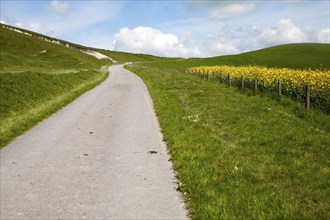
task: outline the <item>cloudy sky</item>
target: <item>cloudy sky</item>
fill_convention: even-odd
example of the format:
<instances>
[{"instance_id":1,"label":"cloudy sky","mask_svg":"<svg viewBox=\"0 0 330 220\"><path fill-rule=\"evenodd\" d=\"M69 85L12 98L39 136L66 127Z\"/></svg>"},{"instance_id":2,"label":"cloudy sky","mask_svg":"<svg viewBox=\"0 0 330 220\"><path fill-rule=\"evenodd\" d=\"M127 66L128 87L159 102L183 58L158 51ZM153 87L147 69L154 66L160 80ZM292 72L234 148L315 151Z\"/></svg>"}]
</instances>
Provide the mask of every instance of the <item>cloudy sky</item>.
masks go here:
<instances>
[{"instance_id":1,"label":"cloudy sky","mask_svg":"<svg viewBox=\"0 0 330 220\"><path fill-rule=\"evenodd\" d=\"M213 1L188 1L184 0L158 1L140 1L136 0L126 1L113 1L101 0L85 1L73 0L69 1L61 0L1 0L1 22L31 30L58 38L85 45L113 50L176 57L205 57L239 53L285 43L312 42L329 43L330 27L330 0L293 0L225 1L221 0Z\"/></svg>"}]
</instances>

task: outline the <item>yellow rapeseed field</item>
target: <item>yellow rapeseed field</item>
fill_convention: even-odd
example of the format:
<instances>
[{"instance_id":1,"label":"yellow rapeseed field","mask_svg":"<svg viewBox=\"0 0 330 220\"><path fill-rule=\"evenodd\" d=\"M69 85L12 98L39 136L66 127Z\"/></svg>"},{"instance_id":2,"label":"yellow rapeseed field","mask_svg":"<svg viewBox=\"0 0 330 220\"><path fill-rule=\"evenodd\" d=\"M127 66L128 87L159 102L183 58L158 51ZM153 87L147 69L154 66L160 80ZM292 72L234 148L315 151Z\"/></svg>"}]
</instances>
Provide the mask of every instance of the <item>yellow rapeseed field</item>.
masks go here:
<instances>
[{"instance_id":1,"label":"yellow rapeseed field","mask_svg":"<svg viewBox=\"0 0 330 220\"><path fill-rule=\"evenodd\" d=\"M304 89L306 85L310 85L311 93L321 93L330 94L330 70L313 70L309 69L303 70L299 70L283 68L271 68L256 66L240 66L238 67L222 65L220 66L206 66L192 67L187 69L187 73L206 74L213 76L219 76L226 77L229 73L232 80L241 80L242 76L247 81L253 81L256 77L257 81L267 87L277 87L279 79L281 80L281 84L286 91L290 91Z\"/></svg>"}]
</instances>

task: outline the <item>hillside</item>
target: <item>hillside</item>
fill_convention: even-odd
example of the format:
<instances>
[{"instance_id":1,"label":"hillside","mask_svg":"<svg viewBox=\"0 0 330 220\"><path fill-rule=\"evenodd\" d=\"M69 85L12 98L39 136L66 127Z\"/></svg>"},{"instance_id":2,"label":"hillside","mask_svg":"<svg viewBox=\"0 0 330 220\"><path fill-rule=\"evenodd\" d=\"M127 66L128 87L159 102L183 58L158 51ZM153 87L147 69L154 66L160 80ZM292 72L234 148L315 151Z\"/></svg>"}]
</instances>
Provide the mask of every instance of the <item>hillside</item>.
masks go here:
<instances>
[{"instance_id":1,"label":"hillside","mask_svg":"<svg viewBox=\"0 0 330 220\"><path fill-rule=\"evenodd\" d=\"M110 65L111 61L107 59L99 59L81 52L81 51L53 43L31 36L13 31L6 28L0 27L0 98L0 147L5 145L9 141L18 135L22 133L40 121L67 104L74 99L87 90L92 88L105 79L108 74L105 68Z\"/></svg>"},{"instance_id":2,"label":"hillside","mask_svg":"<svg viewBox=\"0 0 330 220\"><path fill-rule=\"evenodd\" d=\"M319 68L326 69L330 69L330 44L304 43L299 44L289 44L276 46L263 49L235 55L222 56L209 58L194 58L183 61L187 66L196 65L232 65L236 66L243 65L257 65L269 67L280 67L300 69L310 68L314 69Z\"/></svg>"},{"instance_id":3,"label":"hillside","mask_svg":"<svg viewBox=\"0 0 330 220\"><path fill-rule=\"evenodd\" d=\"M98 51L112 58L120 63L133 62L140 62L159 61L164 61L171 60L174 58L164 58L151 55L142 54L138 54L123 52L106 50L102 49L95 49Z\"/></svg>"},{"instance_id":4,"label":"hillside","mask_svg":"<svg viewBox=\"0 0 330 220\"><path fill-rule=\"evenodd\" d=\"M109 60L103 59L97 59L74 49L67 48L61 45L47 42L43 40L19 33L0 27L0 44L1 50L0 69L2 73L25 72L27 71L47 73L59 73L67 71L73 72L88 69L98 69L103 65L108 65L110 64Z\"/></svg>"}]
</instances>

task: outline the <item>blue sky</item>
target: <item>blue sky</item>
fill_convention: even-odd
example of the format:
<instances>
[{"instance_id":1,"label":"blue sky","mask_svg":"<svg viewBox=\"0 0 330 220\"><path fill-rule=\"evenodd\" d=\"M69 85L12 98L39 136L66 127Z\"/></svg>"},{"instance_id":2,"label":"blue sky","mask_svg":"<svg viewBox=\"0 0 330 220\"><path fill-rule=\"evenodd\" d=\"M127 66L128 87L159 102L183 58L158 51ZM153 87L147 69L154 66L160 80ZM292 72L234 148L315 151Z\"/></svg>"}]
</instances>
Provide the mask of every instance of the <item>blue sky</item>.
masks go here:
<instances>
[{"instance_id":1,"label":"blue sky","mask_svg":"<svg viewBox=\"0 0 330 220\"><path fill-rule=\"evenodd\" d=\"M162 56L203 57L239 53L279 44L289 43L310 42L329 43L330 27L330 0L297 0L221 1L186 1L182 0L162 1L84 1L74 0L70 1L60 0L1 0L1 22L28 29L58 38L85 45L113 50L140 53L144 53Z\"/></svg>"}]
</instances>

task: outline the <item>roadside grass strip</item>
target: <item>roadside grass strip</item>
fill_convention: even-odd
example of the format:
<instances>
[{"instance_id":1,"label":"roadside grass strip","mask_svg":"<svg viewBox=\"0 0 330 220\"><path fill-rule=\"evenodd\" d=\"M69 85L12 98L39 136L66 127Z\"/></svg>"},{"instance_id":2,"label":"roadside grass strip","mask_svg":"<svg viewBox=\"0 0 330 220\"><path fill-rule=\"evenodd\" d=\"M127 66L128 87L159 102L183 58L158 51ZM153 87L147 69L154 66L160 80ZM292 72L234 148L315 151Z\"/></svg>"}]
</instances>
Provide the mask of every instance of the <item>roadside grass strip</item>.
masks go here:
<instances>
[{"instance_id":1,"label":"roadside grass strip","mask_svg":"<svg viewBox=\"0 0 330 220\"><path fill-rule=\"evenodd\" d=\"M93 88L107 78L108 74L107 72L86 71L82 72L67 74L48 74L26 73L12 74L14 73L0 73L0 92L1 96L0 105L0 147L3 147L13 139L35 125L40 121L71 102L76 98L88 90Z\"/></svg>"}]
</instances>

